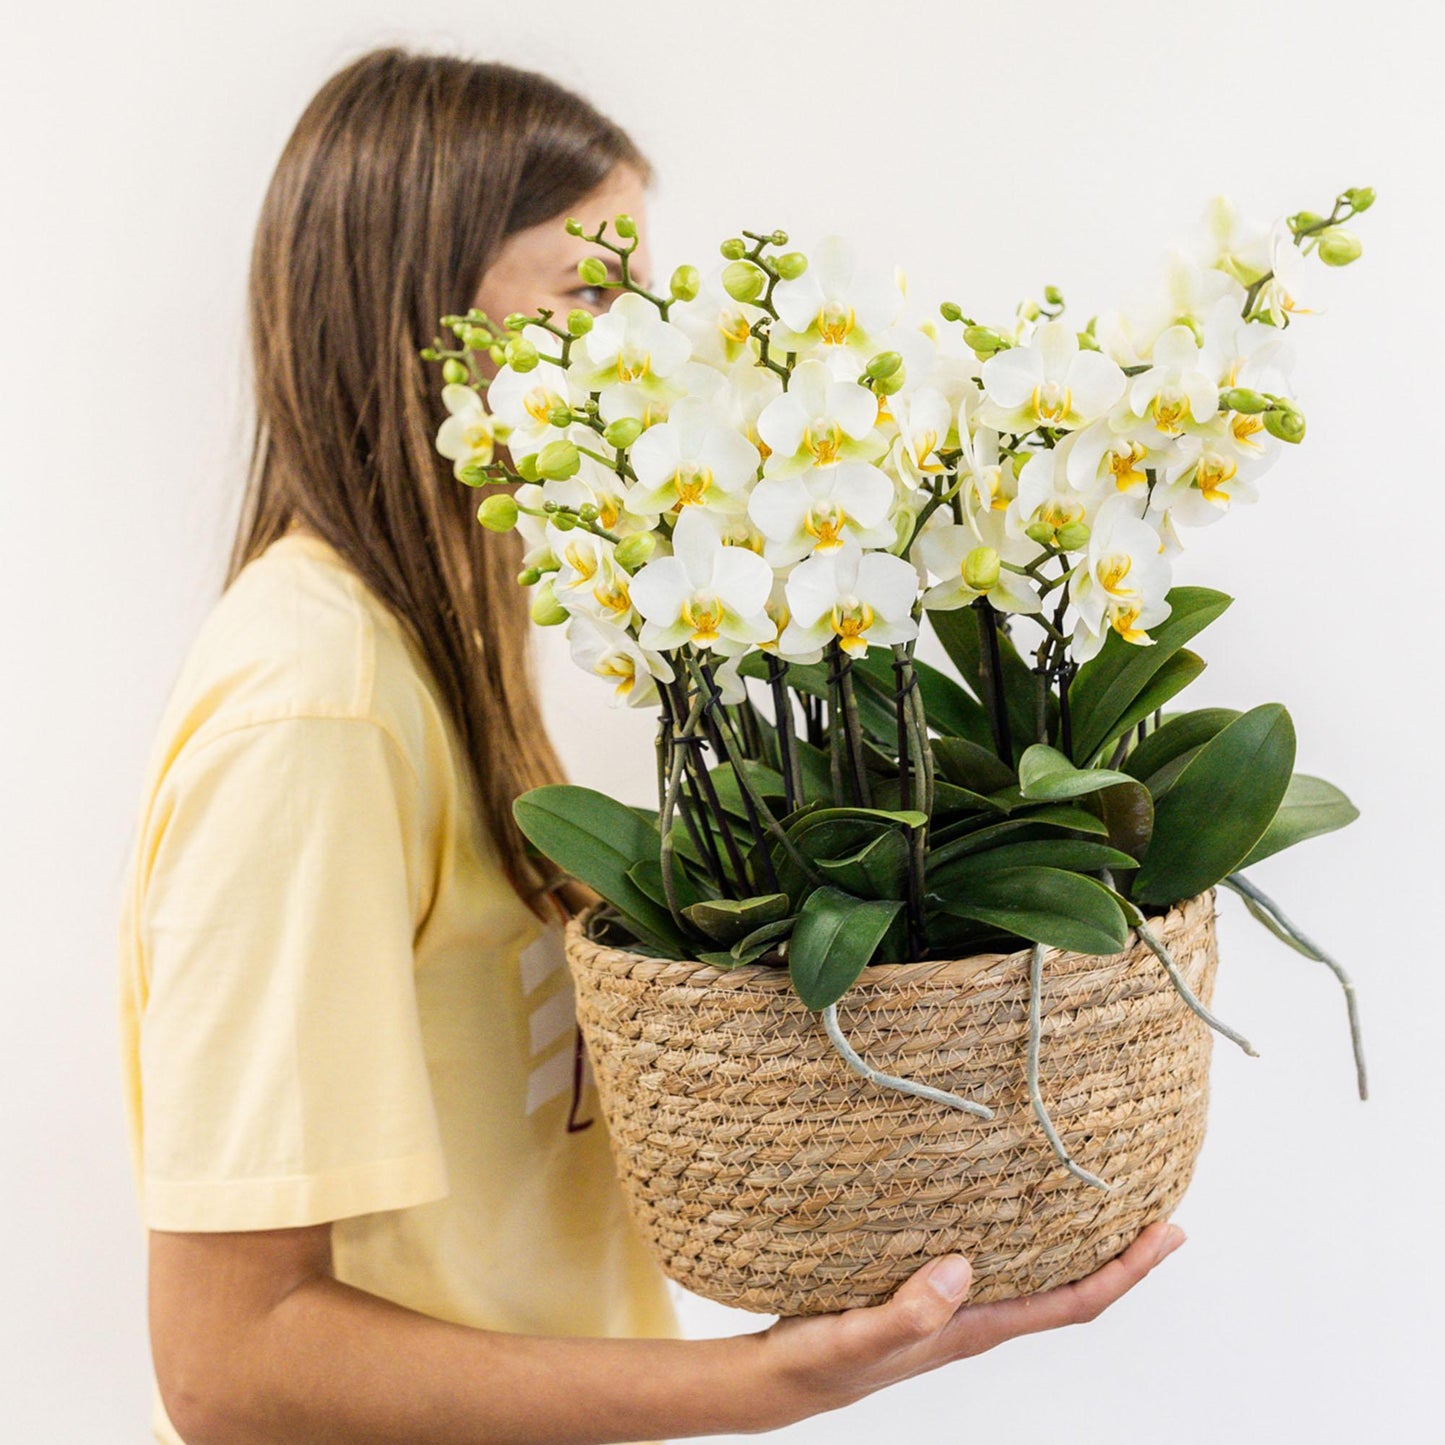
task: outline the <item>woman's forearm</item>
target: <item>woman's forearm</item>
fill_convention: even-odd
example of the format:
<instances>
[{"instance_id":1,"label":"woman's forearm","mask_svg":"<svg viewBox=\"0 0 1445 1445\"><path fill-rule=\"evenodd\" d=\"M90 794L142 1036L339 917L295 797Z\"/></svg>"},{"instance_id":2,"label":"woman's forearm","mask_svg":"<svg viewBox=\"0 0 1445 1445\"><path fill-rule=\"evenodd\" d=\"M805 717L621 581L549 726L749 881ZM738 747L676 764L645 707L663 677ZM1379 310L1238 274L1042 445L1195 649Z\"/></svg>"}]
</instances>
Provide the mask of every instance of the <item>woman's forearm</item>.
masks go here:
<instances>
[{"instance_id":1,"label":"woman's forearm","mask_svg":"<svg viewBox=\"0 0 1445 1445\"><path fill-rule=\"evenodd\" d=\"M217 1344L229 1357L188 1360L189 1387L175 1384L167 1408L188 1445L293 1445L299 1441L378 1445L592 1445L762 1431L787 1423L782 1384L771 1379L763 1334L701 1340L548 1337L494 1332L436 1320L330 1278L312 1278L292 1291L238 1340Z\"/></svg>"}]
</instances>

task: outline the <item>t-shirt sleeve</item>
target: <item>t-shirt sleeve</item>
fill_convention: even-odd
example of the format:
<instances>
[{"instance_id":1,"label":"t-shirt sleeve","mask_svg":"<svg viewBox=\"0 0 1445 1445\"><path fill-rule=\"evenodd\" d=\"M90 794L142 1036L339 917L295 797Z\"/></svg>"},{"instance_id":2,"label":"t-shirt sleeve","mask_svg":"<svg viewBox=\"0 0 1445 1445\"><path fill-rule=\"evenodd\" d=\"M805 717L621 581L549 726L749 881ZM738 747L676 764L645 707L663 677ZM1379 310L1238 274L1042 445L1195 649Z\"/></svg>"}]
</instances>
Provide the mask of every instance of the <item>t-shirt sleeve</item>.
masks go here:
<instances>
[{"instance_id":1,"label":"t-shirt sleeve","mask_svg":"<svg viewBox=\"0 0 1445 1445\"><path fill-rule=\"evenodd\" d=\"M282 1228L415 1205L446 1196L448 1184L418 1015L413 946L426 869L417 775L387 729L370 718L303 716L247 723L181 751L162 781L139 920L148 983L140 1027L143 1217L151 1229L200 1231Z\"/></svg>"}]
</instances>

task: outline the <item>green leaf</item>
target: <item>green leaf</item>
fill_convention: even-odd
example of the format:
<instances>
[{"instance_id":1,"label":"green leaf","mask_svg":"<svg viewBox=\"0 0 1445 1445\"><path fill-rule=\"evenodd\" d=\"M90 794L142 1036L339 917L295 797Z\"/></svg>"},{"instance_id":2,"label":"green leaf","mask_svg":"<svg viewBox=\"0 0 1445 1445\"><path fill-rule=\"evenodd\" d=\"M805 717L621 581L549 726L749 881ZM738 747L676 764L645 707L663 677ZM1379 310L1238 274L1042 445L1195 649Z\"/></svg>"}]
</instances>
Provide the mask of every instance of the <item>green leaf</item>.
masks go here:
<instances>
[{"instance_id":1,"label":"green leaf","mask_svg":"<svg viewBox=\"0 0 1445 1445\"><path fill-rule=\"evenodd\" d=\"M977 698L984 699L985 695L980 666L979 618L970 606L953 609L927 609L926 614L949 657ZM1006 708L1016 749L1036 733L1036 677L1000 625L999 641ZM1050 695L1048 706L1049 727L1052 736L1058 714L1057 699Z\"/></svg>"},{"instance_id":2,"label":"green leaf","mask_svg":"<svg viewBox=\"0 0 1445 1445\"><path fill-rule=\"evenodd\" d=\"M1083 809L1059 805L1046 805L997 823L989 823L953 834L930 849L926 861L926 875L930 881L937 875L946 876L943 872L953 861L997 846L1000 840L1021 841L1047 834L1051 830L1079 831L1102 836L1107 836L1107 826L1099 817Z\"/></svg>"},{"instance_id":3,"label":"green leaf","mask_svg":"<svg viewBox=\"0 0 1445 1445\"><path fill-rule=\"evenodd\" d=\"M1008 867L968 877L968 886L942 906L945 912L1000 927L1025 939L1081 953L1114 954L1123 950L1130 930L1115 894L1095 880L1063 869L1040 866Z\"/></svg>"},{"instance_id":4,"label":"green leaf","mask_svg":"<svg viewBox=\"0 0 1445 1445\"><path fill-rule=\"evenodd\" d=\"M660 859L661 838L656 829L631 808L595 790L571 784L549 784L528 790L513 801L513 815L522 833L555 865L592 887L620 913L643 941L682 957L687 945L668 911L658 906L628 875L628 870L641 859Z\"/></svg>"},{"instance_id":5,"label":"green leaf","mask_svg":"<svg viewBox=\"0 0 1445 1445\"><path fill-rule=\"evenodd\" d=\"M1022 795L1029 800L1055 801L1078 797L1121 783L1134 784L1135 780L1123 773L1097 768L1078 769L1064 754L1041 742L1027 748L1020 759L1019 778Z\"/></svg>"},{"instance_id":6,"label":"green leaf","mask_svg":"<svg viewBox=\"0 0 1445 1445\"><path fill-rule=\"evenodd\" d=\"M937 772L954 785L985 796L1014 785L1017 781L1013 771L999 759L990 747L985 747L963 738L937 738L930 742Z\"/></svg>"},{"instance_id":7,"label":"green leaf","mask_svg":"<svg viewBox=\"0 0 1445 1445\"><path fill-rule=\"evenodd\" d=\"M755 957L767 951L773 945L790 934L796 922L796 915L791 915L760 926L732 945L731 953L740 961L746 956Z\"/></svg>"},{"instance_id":8,"label":"green leaf","mask_svg":"<svg viewBox=\"0 0 1445 1445\"><path fill-rule=\"evenodd\" d=\"M1291 778L1280 807L1265 832L1245 859L1233 871L1249 867L1262 859L1304 840L1343 828L1358 817L1358 810L1341 791L1325 780L1296 772Z\"/></svg>"},{"instance_id":9,"label":"green leaf","mask_svg":"<svg viewBox=\"0 0 1445 1445\"><path fill-rule=\"evenodd\" d=\"M1043 838L1003 844L983 852L956 859L947 870L950 886L965 881L977 873L1003 868L1029 865L1053 867L1083 873L1136 867L1136 859L1106 843L1091 840L1063 838Z\"/></svg>"},{"instance_id":10,"label":"green leaf","mask_svg":"<svg viewBox=\"0 0 1445 1445\"><path fill-rule=\"evenodd\" d=\"M1158 728L1149 734L1128 753L1122 764L1123 771L1151 786L1152 776L1179 756L1206 743L1240 715L1239 710L1224 708L1205 708L1182 713L1168 719Z\"/></svg>"},{"instance_id":11,"label":"green leaf","mask_svg":"<svg viewBox=\"0 0 1445 1445\"><path fill-rule=\"evenodd\" d=\"M668 908L663 881L660 855L657 859L649 858L641 859L627 870L627 875L637 887L662 909ZM675 848L673 874L679 903L684 905L701 901L707 897L682 863L682 856Z\"/></svg>"},{"instance_id":12,"label":"green leaf","mask_svg":"<svg viewBox=\"0 0 1445 1445\"><path fill-rule=\"evenodd\" d=\"M821 887L810 894L799 913L788 950L789 970L794 990L810 1010L821 1011L844 995L870 960L903 903L896 900L862 900L833 887Z\"/></svg>"},{"instance_id":13,"label":"green leaf","mask_svg":"<svg viewBox=\"0 0 1445 1445\"><path fill-rule=\"evenodd\" d=\"M790 907L788 894L774 893L743 899L712 899L691 904L683 909L685 916L702 932L714 941L730 946L760 926L777 921L787 915Z\"/></svg>"},{"instance_id":14,"label":"green leaf","mask_svg":"<svg viewBox=\"0 0 1445 1445\"><path fill-rule=\"evenodd\" d=\"M1240 866L1262 837L1285 796L1294 762L1295 734L1288 713L1279 704L1266 704L1245 713L1204 744L1156 804L1153 836L1131 890L1136 900L1166 906L1200 893Z\"/></svg>"},{"instance_id":15,"label":"green leaf","mask_svg":"<svg viewBox=\"0 0 1445 1445\"><path fill-rule=\"evenodd\" d=\"M1101 790L1090 799L1090 805L1097 809L1106 827L1109 844L1130 856L1132 868L1144 856L1152 836L1155 808L1153 799L1148 789L1136 780L1128 779L1122 783Z\"/></svg>"},{"instance_id":16,"label":"green leaf","mask_svg":"<svg viewBox=\"0 0 1445 1445\"><path fill-rule=\"evenodd\" d=\"M1224 594L1205 588L1177 587L1167 594L1171 615L1151 631L1152 644L1143 646L1128 643L1111 629L1101 650L1077 672L1069 691L1075 759L1087 759L1097 753L1107 739L1121 731L1120 721L1151 679L1185 643L1226 610L1232 600Z\"/></svg>"},{"instance_id":17,"label":"green leaf","mask_svg":"<svg viewBox=\"0 0 1445 1445\"><path fill-rule=\"evenodd\" d=\"M910 849L906 835L897 829L889 829L843 858L817 858L817 867L837 887L867 898L898 898L902 896L909 860Z\"/></svg>"},{"instance_id":18,"label":"green leaf","mask_svg":"<svg viewBox=\"0 0 1445 1445\"><path fill-rule=\"evenodd\" d=\"M1155 673L1123 714L1110 728L1107 735L1086 761L1091 762L1137 724L1160 709L1202 673L1206 665L1198 655L1186 648L1182 648Z\"/></svg>"},{"instance_id":19,"label":"green leaf","mask_svg":"<svg viewBox=\"0 0 1445 1445\"><path fill-rule=\"evenodd\" d=\"M747 810L741 785L732 762L725 762L710 768L709 775L722 805L728 813L738 818L747 818ZM752 782L758 793L765 795L784 795L785 785L781 774L754 759L743 759L743 764L747 778Z\"/></svg>"}]
</instances>

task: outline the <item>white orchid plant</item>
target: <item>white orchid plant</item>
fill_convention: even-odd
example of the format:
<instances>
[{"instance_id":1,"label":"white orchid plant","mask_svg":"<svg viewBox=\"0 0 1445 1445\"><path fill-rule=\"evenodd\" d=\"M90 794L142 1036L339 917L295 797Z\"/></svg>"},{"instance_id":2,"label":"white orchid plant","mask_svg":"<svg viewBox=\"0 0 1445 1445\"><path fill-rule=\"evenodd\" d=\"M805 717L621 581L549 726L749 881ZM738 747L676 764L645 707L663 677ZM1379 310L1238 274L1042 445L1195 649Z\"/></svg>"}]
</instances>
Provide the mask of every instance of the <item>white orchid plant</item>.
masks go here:
<instances>
[{"instance_id":1,"label":"white orchid plant","mask_svg":"<svg viewBox=\"0 0 1445 1445\"><path fill-rule=\"evenodd\" d=\"M798 996L836 1032L836 1004L865 966L1034 945L1035 1002L1044 946L1116 954L1136 929L1193 1010L1251 1054L1253 1048L1194 997L1145 917L1223 882L1278 936L1332 969L1345 988L1361 1098L1366 1080L1351 981L1240 870L1291 844L1350 822L1356 810L1331 784L1294 772L1294 730L1284 708L1164 710L1205 665L1185 644L1230 603L1221 592L1171 585L1171 562L1189 532L1256 500L1263 476L1306 429L1291 383L1293 319L1306 312L1320 269L1352 263L1362 248L1347 224L1375 199L1362 188L1343 191L1327 216L1303 211L1264 226L1217 197L1193 240L1133 300L1076 328L1055 287L1020 305L1010 325L985 326L946 301L933 318L912 312L902 277L871 270L838 235L800 252L779 231L728 238L712 275L680 265L662 296L632 278L633 219L566 228L603 251L579 263L582 282L618 292L606 313L442 317L449 336L422 352L444 369L439 447L462 484L484 490L479 521L521 533L534 621L563 627L575 662L608 682L615 705L658 709L658 809L631 807L594 790L559 784L523 794L513 812L532 846L607 901L591 924L642 951L717 965L786 964ZM914 657L925 615L958 676Z\"/></svg>"}]
</instances>

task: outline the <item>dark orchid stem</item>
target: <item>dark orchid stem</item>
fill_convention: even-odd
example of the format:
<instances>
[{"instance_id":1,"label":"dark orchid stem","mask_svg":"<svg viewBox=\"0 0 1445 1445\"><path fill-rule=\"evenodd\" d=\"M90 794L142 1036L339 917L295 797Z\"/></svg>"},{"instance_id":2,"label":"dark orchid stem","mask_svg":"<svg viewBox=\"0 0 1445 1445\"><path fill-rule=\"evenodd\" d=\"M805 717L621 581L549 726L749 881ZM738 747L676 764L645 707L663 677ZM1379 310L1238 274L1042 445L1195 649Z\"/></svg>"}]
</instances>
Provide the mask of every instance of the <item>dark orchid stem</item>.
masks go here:
<instances>
[{"instance_id":1,"label":"dark orchid stem","mask_svg":"<svg viewBox=\"0 0 1445 1445\"><path fill-rule=\"evenodd\" d=\"M731 763L739 789L757 853L761 857L766 880L772 892L781 892L780 883L767 843L767 838L744 765L746 761L740 748L729 743L713 714L721 709L721 698L709 663L699 660L695 666L706 690L706 700L702 717L703 727L716 747ZM747 881L749 876L745 870L741 876Z\"/></svg>"},{"instance_id":2,"label":"dark orchid stem","mask_svg":"<svg viewBox=\"0 0 1445 1445\"><path fill-rule=\"evenodd\" d=\"M852 791L859 807L872 807L871 790L867 772L865 752L854 684L852 677L853 659L844 653L840 643L835 638L833 659L837 673L839 692L843 705L844 734L848 751L849 771L851 775Z\"/></svg>"},{"instance_id":3,"label":"dark orchid stem","mask_svg":"<svg viewBox=\"0 0 1445 1445\"><path fill-rule=\"evenodd\" d=\"M690 749L695 781L702 791L702 812L716 822L738 892L732 896L747 896L750 887L744 860L711 779L708 767L701 756L701 745L695 744ZM706 738L718 752L720 747L711 735ZM702 720L705 729L709 721L705 709ZM686 696L686 682L682 685L684 701ZM716 734L715 724L712 731Z\"/></svg>"},{"instance_id":4,"label":"dark orchid stem","mask_svg":"<svg viewBox=\"0 0 1445 1445\"><path fill-rule=\"evenodd\" d=\"M682 774L683 783L692 795L693 808L689 808L681 795L675 799L675 809L682 817L689 835L702 860L719 895L726 897L729 891L721 860L710 832L700 826L694 815L695 808L699 818L703 816L698 791L690 769ZM677 722L671 691L667 686L659 685L661 708L658 741L659 818L661 827L661 809L671 777Z\"/></svg>"},{"instance_id":5,"label":"dark orchid stem","mask_svg":"<svg viewBox=\"0 0 1445 1445\"><path fill-rule=\"evenodd\" d=\"M774 704L775 728L778 744L780 767L784 782L786 809L790 813L801 805L803 794L799 756L795 741L793 706L786 682L787 664L774 653L768 653L768 681Z\"/></svg>"},{"instance_id":6,"label":"dark orchid stem","mask_svg":"<svg viewBox=\"0 0 1445 1445\"><path fill-rule=\"evenodd\" d=\"M1058 666L1060 712L1061 752L1073 762L1072 722L1069 695L1072 681L1077 669L1076 664L1070 659L1065 658Z\"/></svg>"},{"instance_id":7,"label":"dark orchid stem","mask_svg":"<svg viewBox=\"0 0 1445 1445\"><path fill-rule=\"evenodd\" d=\"M1001 761L1011 768L1013 764L1012 741L1003 684L1001 651L998 639L997 616L985 597L980 597L973 603L980 632L979 669L996 752Z\"/></svg>"}]
</instances>

